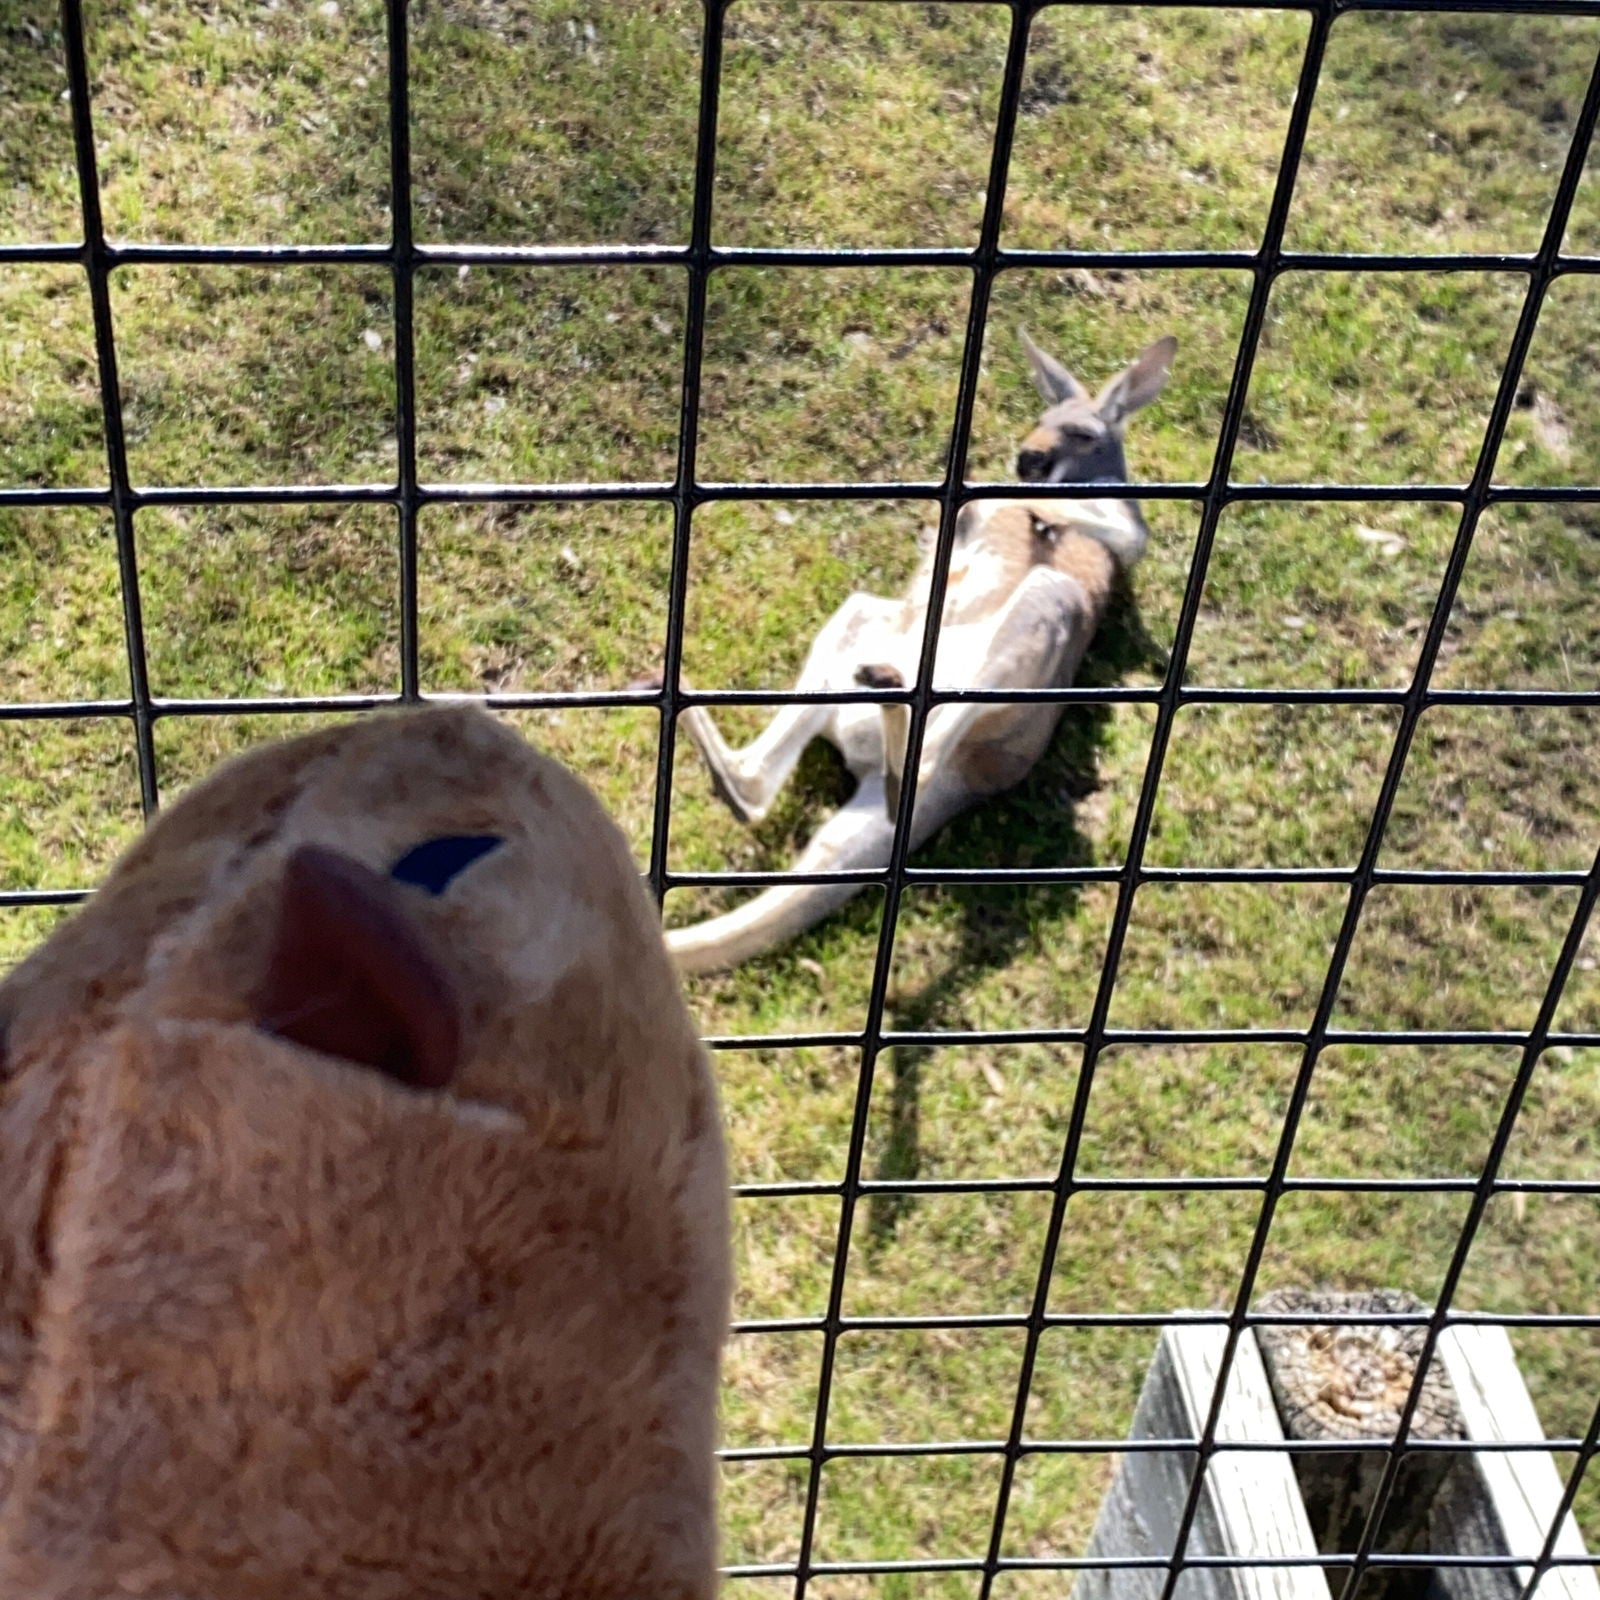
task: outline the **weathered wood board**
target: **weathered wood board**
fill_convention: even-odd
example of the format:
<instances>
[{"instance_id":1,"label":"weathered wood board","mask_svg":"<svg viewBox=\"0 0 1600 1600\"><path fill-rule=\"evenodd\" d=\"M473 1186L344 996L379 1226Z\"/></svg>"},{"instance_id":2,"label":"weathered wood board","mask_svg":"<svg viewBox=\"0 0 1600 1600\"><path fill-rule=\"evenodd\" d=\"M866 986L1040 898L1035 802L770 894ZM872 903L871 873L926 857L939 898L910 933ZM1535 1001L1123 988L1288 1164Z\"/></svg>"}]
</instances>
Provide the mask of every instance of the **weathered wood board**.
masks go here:
<instances>
[{"instance_id":1,"label":"weathered wood board","mask_svg":"<svg viewBox=\"0 0 1600 1600\"><path fill-rule=\"evenodd\" d=\"M1546 1437L1519 1369L1506 1328L1480 1325L1457 1325L1441 1332L1437 1355L1451 1381L1469 1439L1480 1442L1541 1440ZM1499 1527L1499 1553L1536 1558L1542 1549L1565 1488L1560 1470L1549 1451L1476 1452L1474 1455L1483 1498ZM1564 1566L1550 1568L1539 1583L1538 1600L1600 1600L1600 1581L1593 1566ZM1571 1513L1565 1515L1557 1532L1554 1555L1585 1556L1587 1549ZM1513 1569L1519 1593L1532 1573L1532 1566Z\"/></svg>"},{"instance_id":2,"label":"weathered wood board","mask_svg":"<svg viewBox=\"0 0 1600 1600\"><path fill-rule=\"evenodd\" d=\"M1254 1333L1246 1329L1237 1346L1219 1416L1217 1440L1282 1443L1283 1450L1218 1451L1210 1464L1186 1554L1239 1556L1267 1561L1318 1556L1312 1522ZM1445 1452L1457 1465L1430 1511L1421 1549L1437 1554L1524 1556L1529 1565L1497 1569L1437 1568L1418 1574L1432 1600L1512 1600L1524 1590L1560 1503L1564 1483L1553 1456L1545 1450ZM1471 1325L1446 1329L1436 1351L1458 1404L1462 1442L1532 1442L1545 1437L1504 1328ZM1091 1558L1170 1557L1194 1467L1194 1451L1128 1451L1100 1510L1086 1553ZM1227 1334L1220 1326L1165 1327L1144 1384L1129 1436L1136 1440L1196 1439L1209 1413ZM1329 1579L1318 1565L1231 1568L1190 1567L1182 1574L1176 1600L1332 1600ZM1077 1575L1073 1600L1160 1600L1166 1568L1088 1568ZM1541 1580L1537 1600L1600 1600L1600 1580L1594 1566L1552 1567ZM1561 1520L1554 1548L1558 1555L1583 1556L1588 1552L1570 1513Z\"/></svg>"},{"instance_id":3,"label":"weathered wood board","mask_svg":"<svg viewBox=\"0 0 1600 1600\"><path fill-rule=\"evenodd\" d=\"M1212 1458L1187 1553L1261 1558L1314 1557L1317 1553L1300 1493L1286 1451L1219 1452ZM1102 1507L1087 1553L1092 1557L1170 1556L1194 1467L1194 1452L1140 1452L1128 1452ZM1211 1407L1227 1334L1221 1326L1164 1328L1130 1430L1134 1439L1198 1438ZM1331 1600L1328 1583L1320 1567L1189 1568L1177 1589L1178 1600ZM1244 1331L1231 1365L1218 1425L1217 1440L1283 1441L1284 1436L1252 1331ZM1073 1600L1158 1600L1166 1577L1165 1569L1088 1569L1079 1575Z\"/></svg>"}]
</instances>

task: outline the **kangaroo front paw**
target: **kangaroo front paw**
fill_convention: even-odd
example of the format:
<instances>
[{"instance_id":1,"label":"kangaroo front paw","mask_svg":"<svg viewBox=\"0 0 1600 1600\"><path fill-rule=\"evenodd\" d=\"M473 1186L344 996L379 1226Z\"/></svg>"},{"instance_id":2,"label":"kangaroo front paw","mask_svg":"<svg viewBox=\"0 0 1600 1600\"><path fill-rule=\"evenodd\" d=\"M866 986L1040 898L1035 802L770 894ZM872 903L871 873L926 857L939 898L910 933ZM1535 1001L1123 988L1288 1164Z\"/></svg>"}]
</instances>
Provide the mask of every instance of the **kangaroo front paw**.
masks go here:
<instances>
[{"instance_id":1,"label":"kangaroo front paw","mask_svg":"<svg viewBox=\"0 0 1600 1600\"><path fill-rule=\"evenodd\" d=\"M864 664L857 668L854 675L855 682L861 686L876 689L902 689L906 686L904 676L897 668L884 664Z\"/></svg>"}]
</instances>

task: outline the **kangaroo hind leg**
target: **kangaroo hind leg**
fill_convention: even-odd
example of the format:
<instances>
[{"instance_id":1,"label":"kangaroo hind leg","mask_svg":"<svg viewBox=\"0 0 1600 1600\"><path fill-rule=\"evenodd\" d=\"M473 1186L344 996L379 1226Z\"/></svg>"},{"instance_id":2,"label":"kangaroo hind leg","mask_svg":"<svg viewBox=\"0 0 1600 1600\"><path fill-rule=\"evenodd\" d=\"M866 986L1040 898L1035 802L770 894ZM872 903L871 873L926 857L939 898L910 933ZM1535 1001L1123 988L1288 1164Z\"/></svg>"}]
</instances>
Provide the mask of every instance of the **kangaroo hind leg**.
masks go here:
<instances>
[{"instance_id":1,"label":"kangaroo hind leg","mask_svg":"<svg viewBox=\"0 0 1600 1600\"><path fill-rule=\"evenodd\" d=\"M686 708L679 721L708 767L717 793L740 820L750 825L762 821L811 740L827 733L837 708L824 702L781 707L758 737L737 750L726 742L706 706ZM860 641L896 621L900 604L859 592L848 597L823 626L813 642L794 688L801 693L852 686Z\"/></svg>"}]
</instances>

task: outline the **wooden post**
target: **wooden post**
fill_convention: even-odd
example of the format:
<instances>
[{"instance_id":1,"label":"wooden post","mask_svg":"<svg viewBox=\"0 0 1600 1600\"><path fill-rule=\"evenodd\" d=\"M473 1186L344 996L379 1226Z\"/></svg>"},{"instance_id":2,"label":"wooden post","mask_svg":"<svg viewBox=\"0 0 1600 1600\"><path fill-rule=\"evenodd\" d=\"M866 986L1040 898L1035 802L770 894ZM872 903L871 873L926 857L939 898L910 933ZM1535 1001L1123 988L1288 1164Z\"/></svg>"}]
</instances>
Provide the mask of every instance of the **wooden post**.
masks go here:
<instances>
[{"instance_id":1,"label":"wooden post","mask_svg":"<svg viewBox=\"0 0 1600 1600\"><path fill-rule=\"evenodd\" d=\"M1376 1542L1379 1552L1468 1556L1538 1555L1560 1501L1563 1484L1552 1457L1545 1451L1444 1451L1412 1453L1403 1459ZM1420 1358L1425 1330L1418 1325L1262 1326L1256 1332L1287 1436L1293 1439L1392 1440ZM1408 1434L1411 1439L1534 1442L1544 1437L1504 1328L1469 1326L1443 1330ZM1296 1453L1292 1459L1318 1545L1327 1554L1356 1550L1388 1458L1386 1451ZM1516 1600L1532 1575L1532 1568L1370 1568L1361 1600ZM1355 1294L1292 1290L1263 1297L1261 1310L1293 1313L1427 1312L1424 1303L1392 1289ZM1600 1584L1591 1568L1555 1568L1541 1581L1540 1600L1600 1600ZM1557 1553L1582 1554L1584 1544L1569 1512L1557 1534Z\"/></svg>"},{"instance_id":2,"label":"wooden post","mask_svg":"<svg viewBox=\"0 0 1600 1600\"><path fill-rule=\"evenodd\" d=\"M1247 1452L1219 1449L1210 1463L1185 1554L1230 1556L1269 1561L1354 1551L1387 1457L1386 1450L1293 1452L1294 1439L1391 1440L1415 1370L1424 1330L1373 1324L1247 1328L1238 1342L1217 1423L1217 1444L1251 1441L1284 1446ZM1520 1558L1527 1566L1369 1568L1359 1598L1408 1592L1433 1600L1512 1600L1525 1588L1561 1500L1563 1480L1548 1450L1421 1451L1401 1467L1378 1550ZM1532 1444L1545 1438L1504 1328L1472 1325L1445 1328L1413 1422L1413 1437ZM1194 1467L1193 1451L1127 1452L1104 1502L1086 1552L1089 1558L1170 1558ZM1136 1412L1130 1436L1138 1440L1197 1439L1209 1414L1227 1333L1218 1325L1164 1327ZM1330 1586L1322 1567L1188 1568L1177 1600L1330 1600ZM1159 1600L1166 1567L1082 1569L1072 1600ZM1364 1295L1282 1294L1266 1297L1261 1309L1306 1313L1391 1312L1427 1309L1398 1292L1378 1291ZM1588 1565L1554 1567L1542 1577L1537 1600L1600 1600L1600 1577ZM1583 1558L1587 1550L1570 1512L1557 1529L1555 1553Z\"/></svg>"},{"instance_id":3,"label":"wooden post","mask_svg":"<svg viewBox=\"0 0 1600 1600\"><path fill-rule=\"evenodd\" d=\"M1316 1556L1316 1548L1287 1453L1222 1451L1213 1457L1186 1553L1272 1558ZM1147 1452L1127 1452L1102 1507L1086 1553L1089 1557L1170 1556L1194 1467L1193 1451ZM1211 1406L1228 1331L1216 1325L1164 1327L1130 1430L1134 1439L1198 1439ZM1181 1600L1330 1600L1330 1589L1321 1567L1190 1568L1178 1592ZM1217 1441L1284 1439L1253 1334L1246 1329L1234 1354L1217 1429ZM1157 1600L1165 1583L1165 1568L1085 1569L1078 1576L1073 1600Z\"/></svg>"},{"instance_id":4,"label":"wooden post","mask_svg":"<svg viewBox=\"0 0 1600 1600\"><path fill-rule=\"evenodd\" d=\"M1392 1441L1416 1372L1426 1330L1420 1325L1261 1325L1257 1338L1285 1431L1290 1440L1348 1440L1358 1444ZM1325 1554L1357 1551L1389 1460L1386 1450L1297 1452L1292 1459L1317 1545ZM1376 1548L1386 1553L1415 1553L1428 1549L1435 1506L1464 1457L1454 1453L1424 1452L1404 1457L1385 1513ZM1355 1294L1287 1289L1262 1297L1261 1311L1298 1314L1425 1313L1428 1307L1408 1294L1383 1289ZM1438 1362L1427 1375L1409 1437L1429 1440L1462 1439L1464 1426L1448 1378ZM1428 1569L1373 1569L1364 1588L1371 1600L1422 1600L1432 1574ZM1517 1586L1496 1584L1480 1600L1514 1599Z\"/></svg>"}]
</instances>

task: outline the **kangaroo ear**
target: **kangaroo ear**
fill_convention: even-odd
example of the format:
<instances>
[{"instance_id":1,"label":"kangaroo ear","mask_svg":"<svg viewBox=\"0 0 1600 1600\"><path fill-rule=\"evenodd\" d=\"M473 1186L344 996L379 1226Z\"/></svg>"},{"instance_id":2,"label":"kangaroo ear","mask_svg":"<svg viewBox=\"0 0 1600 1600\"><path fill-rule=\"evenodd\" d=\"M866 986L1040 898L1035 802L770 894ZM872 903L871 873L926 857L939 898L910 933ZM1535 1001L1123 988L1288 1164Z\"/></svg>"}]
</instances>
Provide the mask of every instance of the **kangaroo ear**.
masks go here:
<instances>
[{"instance_id":1,"label":"kangaroo ear","mask_svg":"<svg viewBox=\"0 0 1600 1600\"><path fill-rule=\"evenodd\" d=\"M1018 326L1018 334L1038 391L1048 407L1070 399L1087 399L1087 392L1065 366L1034 343L1025 327Z\"/></svg>"},{"instance_id":2,"label":"kangaroo ear","mask_svg":"<svg viewBox=\"0 0 1600 1600\"><path fill-rule=\"evenodd\" d=\"M1165 386L1177 348L1177 339L1169 334L1146 347L1125 370L1109 381L1095 402L1096 409L1108 426L1117 427L1135 411L1149 404L1159 396Z\"/></svg>"},{"instance_id":3,"label":"kangaroo ear","mask_svg":"<svg viewBox=\"0 0 1600 1600\"><path fill-rule=\"evenodd\" d=\"M285 870L277 924L255 1017L263 1030L304 1047L373 1069L413 1087L439 1089L449 1085L461 1063L461 1003L445 966L424 929L407 910L404 890L355 860L329 849L303 845L290 857Z\"/></svg>"}]
</instances>

